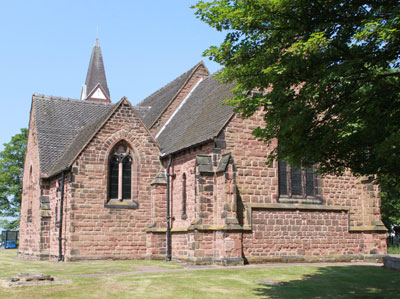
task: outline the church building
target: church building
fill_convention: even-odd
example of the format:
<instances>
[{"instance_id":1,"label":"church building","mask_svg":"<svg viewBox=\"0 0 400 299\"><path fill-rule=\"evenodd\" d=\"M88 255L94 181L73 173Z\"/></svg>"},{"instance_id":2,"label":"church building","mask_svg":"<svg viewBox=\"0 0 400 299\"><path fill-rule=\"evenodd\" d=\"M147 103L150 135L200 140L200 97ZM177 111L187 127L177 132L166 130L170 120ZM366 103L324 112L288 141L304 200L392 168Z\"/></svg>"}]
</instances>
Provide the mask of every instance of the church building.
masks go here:
<instances>
[{"instance_id":1,"label":"church building","mask_svg":"<svg viewBox=\"0 0 400 299\"><path fill-rule=\"evenodd\" d=\"M277 144L276 140L269 145L258 141L252 135L253 130L264 123L262 112L244 120L228 105L221 105L222 101L232 96L232 85L223 84L214 79L204 64L200 62L134 106L125 97L116 102L111 100L100 46L97 39L91 56L86 80L79 99L32 94L27 149L24 167L22 205L21 209L19 257L27 259L65 261L113 259L154 259L181 260L194 263L238 264L264 262L294 262L376 260L386 253L386 229L381 221L379 187L364 177L355 177L347 170L343 176L318 175L314 168L298 169L282 161L266 164L268 154Z\"/></svg>"}]
</instances>

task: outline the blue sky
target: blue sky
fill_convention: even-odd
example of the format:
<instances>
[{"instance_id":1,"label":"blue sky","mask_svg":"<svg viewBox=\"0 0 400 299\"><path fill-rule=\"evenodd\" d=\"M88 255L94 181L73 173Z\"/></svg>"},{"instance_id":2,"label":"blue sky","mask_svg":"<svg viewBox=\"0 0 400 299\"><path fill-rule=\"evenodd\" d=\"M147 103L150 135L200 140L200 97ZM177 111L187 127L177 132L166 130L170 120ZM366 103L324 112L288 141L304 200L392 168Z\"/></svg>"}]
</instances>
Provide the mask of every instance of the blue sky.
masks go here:
<instances>
[{"instance_id":1,"label":"blue sky","mask_svg":"<svg viewBox=\"0 0 400 299\"><path fill-rule=\"evenodd\" d=\"M65 1L34 1L0 0L0 99L1 103L0 116L0 151L3 147L2 144L9 141L22 127L27 127L32 96L33 92L78 99L85 79L91 52L98 31L98 35L102 49L108 84L113 102L117 101L123 96L127 96L130 101L135 104L199 62L203 59L210 71L214 72L220 69L219 65L201 56L202 52L211 45L218 45L225 36L196 18L193 9L188 8L197 2L180 0L122 1L69 0Z\"/></svg>"}]
</instances>

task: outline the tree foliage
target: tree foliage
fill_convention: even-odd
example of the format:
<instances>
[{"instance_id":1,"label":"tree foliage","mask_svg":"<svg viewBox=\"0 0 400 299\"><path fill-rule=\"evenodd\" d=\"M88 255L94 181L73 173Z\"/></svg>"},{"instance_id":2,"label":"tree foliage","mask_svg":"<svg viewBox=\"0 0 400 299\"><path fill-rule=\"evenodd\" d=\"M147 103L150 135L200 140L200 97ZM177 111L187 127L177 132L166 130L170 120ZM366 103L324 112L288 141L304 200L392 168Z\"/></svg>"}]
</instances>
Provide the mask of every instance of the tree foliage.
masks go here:
<instances>
[{"instance_id":1,"label":"tree foliage","mask_svg":"<svg viewBox=\"0 0 400 299\"><path fill-rule=\"evenodd\" d=\"M27 129L23 128L20 133L14 135L9 143L5 143L3 151L0 152L0 217L11 217L13 220L3 219L1 227L13 229L19 226L19 220L14 219L13 218L18 217L21 205L22 185L22 178L28 131Z\"/></svg>"},{"instance_id":2,"label":"tree foliage","mask_svg":"<svg viewBox=\"0 0 400 299\"><path fill-rule=\"evenodd\" d=\"M386 227L390 229L393 224L400 225L400 177L391 177L383 176L379 178L381 190L381 194L382 204L381 208L382 220L385 223Z\"/></svg>"},{"instance_id":3,"label":"tree foliage","mask_svg":"<svg viewBox=\"0 0 400 299\"><path fill-rule=\"evenodd\" d=\"M269 142L276 137L279 141L280 149L272 152L268 159L282 159L296 165L307 166L318 164L320 172L339 174L349 167L357 175L369 175L400 176L400 30L400 1L355 1L257 0L213 0L198 2L194 7L199 18L219 31L227 31L224 42L205 51L205 55L224 66L217 76L222 82L236 82L235 95L230 101L245 118L261 109L265 111L265 126L257 128L253 133L258 139ZM248 94L251 90L259 90L253 97Z\"/></svg>"}]
</instances>

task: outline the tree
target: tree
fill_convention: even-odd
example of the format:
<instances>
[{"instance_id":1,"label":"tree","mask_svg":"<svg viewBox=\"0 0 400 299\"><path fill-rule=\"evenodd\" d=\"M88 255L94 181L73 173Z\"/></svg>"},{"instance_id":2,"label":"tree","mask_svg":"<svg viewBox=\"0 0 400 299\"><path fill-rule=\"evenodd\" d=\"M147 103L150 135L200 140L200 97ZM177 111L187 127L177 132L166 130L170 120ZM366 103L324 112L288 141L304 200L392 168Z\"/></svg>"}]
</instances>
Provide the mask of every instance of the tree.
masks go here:
<instances>
[{"instance_id":1,"label":"tree","mask_svg":"<svg viewBox=\"0 0 400 299\"><path fill-rule=\"evenodd\" d=\"M210 47L204 54L225 67L216 76L224 82L235 82L234 97L229 101L243 117L249 117L260 109L265 111L265 125L254 130L255 137L268 143L276 137L280 145L269 156L269 160L281 159L298 166L304 167L318 164L320 173L340 174L347 168L357 175L378 175L396 177L400 175L400 2L391 0L381 1L377 0L363 1L351 0L343 1L269 0L213 0L199 2L194 6L197 17L219 31L228 31L222 45Z\"/></svg>"},{"instance_id":2,"label":"tree","mask_svg":"<svg viewBox=\"0 0 400 299\"><path fill-rule=\"evenodd\" d=\"M381 208L382 220L385 223L386 227L390 229L393 224L400 225L400 177L387 177L383 176L379 178L379 180L381 191L382 204Z\"/></svg>"},{"instance_id":3,"label":"tree","mask_svg":"<svg viewBox=\"0 0 400 299\"><path fill-rule=\"evenodd\" d=\"M8 229L13 229L19 227L19 219L13 219L19 216L21 203L22 187L22 178L28 131L27 129L23 128L19 134L14 135L9 143L5 143L3 151L0 152L0 217L11 217L12 221L8 218L2 220L1 226Z\"/></svg>"}]
</instances>

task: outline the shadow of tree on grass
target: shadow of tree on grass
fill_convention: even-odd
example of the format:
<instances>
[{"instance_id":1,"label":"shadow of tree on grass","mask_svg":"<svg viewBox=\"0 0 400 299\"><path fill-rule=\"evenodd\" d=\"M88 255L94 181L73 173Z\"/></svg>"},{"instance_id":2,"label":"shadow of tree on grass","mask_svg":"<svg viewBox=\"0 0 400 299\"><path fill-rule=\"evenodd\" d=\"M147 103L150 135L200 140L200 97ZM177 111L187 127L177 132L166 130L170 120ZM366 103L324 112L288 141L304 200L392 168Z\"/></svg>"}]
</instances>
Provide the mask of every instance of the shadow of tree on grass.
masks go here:
<instances>
[{"instance_id":1,"label":"shadow of tree on grass","mask_svg":"<svg viewBox=\"0 0 400 299\"><path fill-rule=\"evenodd\" d=\"M395 271L389 270L382 267L355 265L353 266L328 266L318 268L316 273L308 275L303 275L302 279L298 280L284 281L259 281L259 287L255 289L253 294L262 298L400 298L400 273Z\"/></svg>"}]
</instances>

